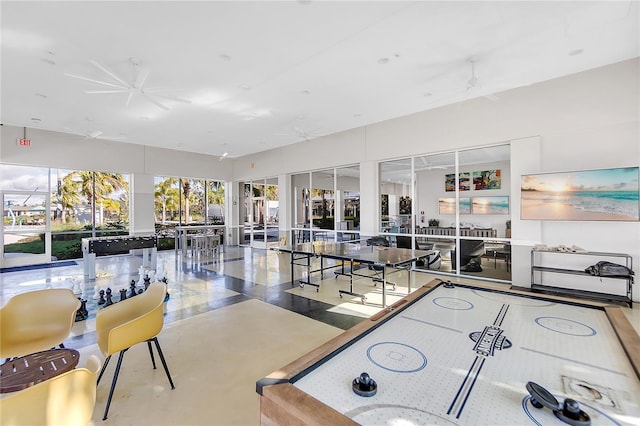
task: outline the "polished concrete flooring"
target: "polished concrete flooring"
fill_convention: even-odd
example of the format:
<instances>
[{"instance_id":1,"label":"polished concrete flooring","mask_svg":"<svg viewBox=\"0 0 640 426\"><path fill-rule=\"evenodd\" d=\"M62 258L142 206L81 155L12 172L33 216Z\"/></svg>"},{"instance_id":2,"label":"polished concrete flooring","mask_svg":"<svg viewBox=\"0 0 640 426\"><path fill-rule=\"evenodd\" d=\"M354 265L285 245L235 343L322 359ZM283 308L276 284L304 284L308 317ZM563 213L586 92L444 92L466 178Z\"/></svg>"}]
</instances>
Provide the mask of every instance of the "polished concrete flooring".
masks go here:
<instances>
[{"instance_id":1,"label":"polished concrete flooring","mask_svg":"<svg viewBox=\"0 0 640 426\"><path fill-rule=\"evenodd\" d=\"M93 425L256 425L258 421L258 397L255 391L255 382L381 309L381 289L365 279L355 281L356 289L367 296L367 304L362 304L360 298L338 297L337 288L347 288L350 282L344 278L327 277L320 288L291 286L289 255L273 251L240 247L226 247L218 256L198 258L176 256L173 251L158 253L158 267L166 271L170 298L166 304L165 327L158 336L176 387L172 391L162 369L152 370L146 345L138 345L127 351L107 420L101 421L116 360L112 360L99 386ZM95 298L97 289L111 288L114 302L119 301L119 289L129 288L131 280L139 281L142 261L137 255L98 257L95 281L86 278L81 259L76 265L0 273L0 300L1 304L17 293L50 287L70 287L86 301L90 312L89 319L77 322L65 345L81 352L80 367L92 353L104 359L95 342L95 311L100 308ZM387 304L408 293L408 283L414 289L434 278L431 274L403 272L391 277L397 286L387 291ZM640 309L624 309L631 322L640 330ZM302 270L295 267L294 276L302 276ZM509 288L508 284L494 284L500 288Z\"/></svg>"}]
</instances>

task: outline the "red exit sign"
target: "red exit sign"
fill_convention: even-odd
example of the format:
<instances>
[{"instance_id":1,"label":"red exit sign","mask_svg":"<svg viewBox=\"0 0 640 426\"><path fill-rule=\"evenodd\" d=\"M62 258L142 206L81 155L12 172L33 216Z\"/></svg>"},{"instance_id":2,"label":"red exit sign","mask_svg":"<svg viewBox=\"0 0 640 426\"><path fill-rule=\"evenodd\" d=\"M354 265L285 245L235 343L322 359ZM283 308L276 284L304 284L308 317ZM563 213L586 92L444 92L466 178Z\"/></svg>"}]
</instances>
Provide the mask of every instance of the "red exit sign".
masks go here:
<instances>
[{"instance_id":1,"label":"red exit sign","mask_svg":"<svg viewBox=\"0 0 640 426\"><path fill-rule=\"evenodd\" d=\"M31 146L31 140L29 139L22 138L18 139L18 145L20 146L27 147Z\"/></svg>"}]
</instances>

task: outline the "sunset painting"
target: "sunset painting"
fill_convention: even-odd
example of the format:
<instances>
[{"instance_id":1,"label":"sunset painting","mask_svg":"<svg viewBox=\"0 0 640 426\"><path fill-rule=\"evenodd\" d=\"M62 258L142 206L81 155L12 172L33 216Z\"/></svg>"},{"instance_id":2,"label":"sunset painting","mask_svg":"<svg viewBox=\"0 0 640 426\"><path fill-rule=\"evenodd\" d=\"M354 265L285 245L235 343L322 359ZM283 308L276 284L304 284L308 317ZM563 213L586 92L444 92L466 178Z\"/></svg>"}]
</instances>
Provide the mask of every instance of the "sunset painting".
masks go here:
<instances>
[{"instance_id":1,"label":"sunset painting","mask_svg":"<svg viewBox=\"0 0 640 426\"><path fill-rule=\"evenodd\" d=\"M502 214L509 214L509 196L489 196L487 197L472 197L472 214L491 214L495 215Z\"/></svg>"},{"instance_id":2,"label":"sunset painting","mask_svg":"<svg viewBox=\"0 0 640 426\"><path fill-rule=\"evenodd\" d=\"M521 219L550 220L557 220L626 221L640 221L639 188L639 167L628 167L585 171L523 175L521 179Z\"/></svg>"},{"instance_id":3,"label":"sunset painting","mask_svg":"<svg viewBox=\"0 0 640 426\"><path fill-rule=\"evenodd\" d=\"M439 198L439 214L444 215L452 215L456 213L456 198ZM459 209L459 214L471 214L471 202L470 198L460 198Z\"/></svg>"}]
</instances>

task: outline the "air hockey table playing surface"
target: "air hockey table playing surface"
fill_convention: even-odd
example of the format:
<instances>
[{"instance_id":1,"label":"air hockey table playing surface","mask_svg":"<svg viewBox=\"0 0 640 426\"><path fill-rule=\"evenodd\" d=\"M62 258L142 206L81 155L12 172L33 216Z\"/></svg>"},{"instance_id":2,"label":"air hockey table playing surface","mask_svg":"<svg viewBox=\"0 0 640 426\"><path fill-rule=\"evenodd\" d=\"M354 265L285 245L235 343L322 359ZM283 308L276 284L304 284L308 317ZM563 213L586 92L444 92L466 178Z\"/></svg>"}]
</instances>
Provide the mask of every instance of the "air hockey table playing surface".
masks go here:
<instances>
[{"instance_id":1,"label":"air hockey table playing surface","mask_svg":"<svg viewBox=\"0 0 640 426\"><path fill-rule=\"evenodd\" d=\"M484 425L564 425L548 408L537 409L532 406L526 384L531 381L543 386L561 402L566 398L575 399L590 417L593 425L640 425L640 339L620 309L592 303L579 303L565 299L458 284L449 289L439 280L434 280L397 303L258 382L261 424L291 424L299 421L314 424L415 425L437 424ZM377 392L371 397L356 396L351 384L364 371L377 383Z\"/></svg>"}]
</instances>

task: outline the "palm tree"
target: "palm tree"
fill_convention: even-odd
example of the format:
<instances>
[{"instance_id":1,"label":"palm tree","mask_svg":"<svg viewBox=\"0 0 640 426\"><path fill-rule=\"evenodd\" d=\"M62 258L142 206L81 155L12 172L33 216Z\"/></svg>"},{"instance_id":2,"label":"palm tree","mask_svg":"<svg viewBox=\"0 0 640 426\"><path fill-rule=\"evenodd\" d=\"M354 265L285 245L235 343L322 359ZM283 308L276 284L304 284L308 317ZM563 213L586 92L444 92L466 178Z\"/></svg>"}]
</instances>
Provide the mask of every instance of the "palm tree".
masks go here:
<instances>
[{"instance_id":1,"label":"palm tree","mask_svg":"<svg viewBox=\"0 0 640 426\"><path fill-rule=\"evenodd\" d=\"M322 220L320 226L322 228L330 228L330 224L328 222L327 217L328 209L329 211L328 205L328 201L326 197L327 194L332 194L333 190L322 189L312 188L312 197L321 196L322 200Z\"/></svg>"},{"instance_id":2,"label":"palm tree","mask_svg":"<svg viewBox=\"0 0 640 426\"><path fill-rule=\"evenodd\" d=\"M177 179L172 177L168 177L155 185L154 195L156 202L161 205L162 215L161 223L164 224L166 221L167 208L171 208L175 209L177 206L178 190L175 186L177 182Z\"/></svg>"},{"instance_id":3,"label":"palm tree","mask_svg":"<svg viewBox=\"0 0 640 426\"><path fill-rule=\"evenodd\" d=\"M207 210L208 212L209 205L215 205L224 206L225 200L225 188L223 182L213 181L209 181L207 187L207 204L208 202ZM222 219L223 224L224 222L224 211L225 210L221 209Z\"/></svg>"},{"instance_id":4,"label":"palm tree","mask_svg":"<svg viewBox=\"0 0 640 426\"><path fill-rule=\"evenodd\" d=\"M80 192L92 205L96 206L105 203L106 200L110 200L111 195L119 191L128 189L128 184L122 174L116 173L95 172L85 171L76 171L75 173L80 179Z\"/></svg>"},{"instance_id":5,"label":"palm tree","mask_svg":"<svg viewBox=\"0 0 640 426\"><path fill-rule=\"evenodd\" d=\"M89 203L98 204L108 204L119 212L121 206L115 207L116 200L111 199L110 196L119 191L128 189L128 184L122 174L85 171L73 171L60 178L60 188L56 192L55 196L61 205L61 223L66 223L67 219L66 215L68 210L72 210L84 200Z\"/></svg>"},{"instance_id":6,"label":"palm tree","mask_svg":"<svg viewBox=\"0 0 640 426\"><path fill-rule=\"evenodd\" d=\"M182 185L182 189L184 197L185 207L184 212L185 210L185 224L189 224L189 199L191 188L191 184L189 180L188 179L184 179Z\"/></svg>"},{"instance_id":7,"label":"palm tree","mask_svg":"<svg viewBox=\"0 0 640 426\"><path fill-rule=\"evenodd\" d=\"M78 181L74 180L74 175L73 172L63 176L60 180L59 194L56 192L56 197L61 205L61 223L64 224L67 222L67 211L72 210L81 202L80 197L80 186Z\"/></svg>"}]
</instances>

